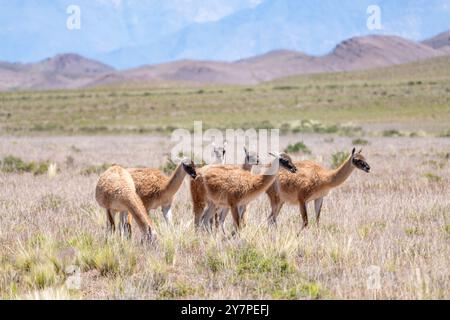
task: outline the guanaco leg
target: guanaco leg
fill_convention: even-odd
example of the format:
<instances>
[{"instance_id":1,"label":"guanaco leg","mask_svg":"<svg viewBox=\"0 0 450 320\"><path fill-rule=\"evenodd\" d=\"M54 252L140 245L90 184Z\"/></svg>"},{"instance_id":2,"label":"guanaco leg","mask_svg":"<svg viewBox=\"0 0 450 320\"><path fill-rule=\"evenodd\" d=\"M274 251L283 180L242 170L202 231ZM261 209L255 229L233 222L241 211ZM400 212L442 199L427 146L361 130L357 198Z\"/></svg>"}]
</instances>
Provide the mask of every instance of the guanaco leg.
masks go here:
<instances>
[{"instance_id":1,"label":"guanaco leg","mask_svg":"<svg viewBox=\"0 0 450 320\"><path fill-rule=\"evenodd\" d=\"M303 201L299 201L300 203L300 212L302 217L303 225L302 223L303 228L306 228L308 225L308 221L307 210L306 203Z\"/></svg>"},{"instance_id":2,"label":"guanaco leg","mask_svg":"<svg viewBox=\"0 0 450 320\"><path fill-rule=\"evenodd\" d=\"M314 201L315 210L316 216L316 221L317 225L319 224L320 216L321 211L323 202L323 197L321 198L319 198Z\"/></svg>"}]
</instances>

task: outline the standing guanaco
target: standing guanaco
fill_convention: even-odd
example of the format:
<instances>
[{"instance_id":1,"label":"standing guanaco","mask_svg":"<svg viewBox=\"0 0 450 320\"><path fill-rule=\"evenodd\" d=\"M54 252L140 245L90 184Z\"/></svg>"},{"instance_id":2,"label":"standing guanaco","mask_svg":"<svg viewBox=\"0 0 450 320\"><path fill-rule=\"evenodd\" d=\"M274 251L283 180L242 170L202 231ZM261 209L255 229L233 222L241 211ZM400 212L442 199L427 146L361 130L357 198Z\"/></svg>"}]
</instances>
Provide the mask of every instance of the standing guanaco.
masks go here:
<instances>
[{"instance_id":1,"label":"standing guanaco","mask_svg":"<svg viewBox=\"0 0 450 320\"><path fill-rule=\"evenodd\" d=\"M207 201L211 202L217 207L226 207L230 208L235 228L239 230L241 226L239 207L243 207L269 188L277 177L277 173L282 167L292 173L296 173L297 169L288 155L284 153L280 154L275 154L271 154L276 158L263 174L255 175L241 168L217 165L211 166L201 173L203 185L207 195ZM210 218L205 217L206 221L210 221ZM274 165L277 171L274 170Z\"/></svg>"},{"instance_id":2,"label":"standing guanaco","mask_svg":"<svg viewBox=\"0 0 450 320\"><path fill-rule=\"evenodd\" d=\"M200 223L212 225L211 213L215 213L216 228L219 224L219 220L227 215L229 208L219 208L219 212L217 212L217 208L212 202L208 203L208 208L204 211L207 204L206 190L203 181L202 173L215 165L207 165L197 170L198 175L196 179L192 180L190 190L193 203L194 219L195 226L198 227ZM250 151L244 146L245 157L244 164L240 165L224 165L229 168L240 168L249 172L254 164L259 164L259 159L256 153ZM205 221L205 212L208 212L209 221ZM224 148L223 156L225 156L225 150Z\"/></svg>"},{"instance_id":3,"label":"standing guanaco","mask_svg":"<svg viewBox=\"0 0 450 320\"><path fill-rule=\"evenodd\" d=\"M157 236L152 227L151 221L147 215L144 205L136 192L136 188L130 173L125 169L118 165L114 165L101 174L95 190L95 194L96 200L100 206L106 209L107 221L107 228L109 232L115 232L114 214L118 211L127 211L137 222L143 236L142 240L152 241Z\"/></svg>"},{"instance_id":4,"label":"standing guanaco","mask_svg":"<svg viewBox=\"0 0 450 320\"><path fill-rule=\"evenodd\" d=\"M294 174L287 174L284 172L280 172L278 181L271 186L266 192L269 198L271 206L271 213L269 217L269 223L276 224L277 217L282 207L285 202L299 206L303 222L303 228L307 227L308 223L307 209L306 204L310 201L314 200L316 217L317 224L319 222L323 199L332 189L337 187L344 183L354 170L356 168L368 173L370 172L370 167L362 154L362 150L356 153L354 147L351 154L337 169L326 169L311 161L306 161L294 162L299 170Z\"/></svg>"},{"instance_id":5,"label":"standing guanaco","mask_svg":"<svg viewBox=\"0 0 450 320\"><path fill-rule=\"evenodd\" d=\"M167 176L159 170L150 168L131 168L127 169L131 176L136 187L136 192L142 201L147 213L150 209L155 209L162 207L163 214L166 222L170 223L172 215L171 207L174 196L181 186L186 174L195 179L196 177L196 171L194 163L190 159L184 158L178 165L170 177ZM131 220L133 216L123 210L121 217L120 229L127 236L131 236Z\"/></svg>"}]
</instances>

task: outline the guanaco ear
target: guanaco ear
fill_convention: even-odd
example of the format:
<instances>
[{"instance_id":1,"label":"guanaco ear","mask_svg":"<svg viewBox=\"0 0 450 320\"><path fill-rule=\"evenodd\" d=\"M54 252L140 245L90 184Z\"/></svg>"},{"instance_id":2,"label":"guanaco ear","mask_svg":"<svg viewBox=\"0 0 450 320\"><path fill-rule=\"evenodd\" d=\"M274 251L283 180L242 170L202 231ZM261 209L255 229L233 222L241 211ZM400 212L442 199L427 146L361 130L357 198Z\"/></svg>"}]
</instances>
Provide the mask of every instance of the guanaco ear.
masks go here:
<instances>
[{"instance_id":1,"label":"guanaco ear","mask_svg":"<svg viewBox=\"0 0 450 320\"><path fill-rule=\"evenodd\" d=\"M269 156L270 155L276 158L280 158L281 154L280 156L280 153L274 152L269 152Z\"/></svg>"},{"instance_id":2,"label":"guanaco ear","mask_svg":"<svg viewBox=\"0 0 450 320\"><path fill-rule=\"evenodd\" d=\"M358 154L361 154L362 152L362 147L358 152Z\"/></svg>"},{"instance_id":3,"label":"guanaco ear","mask_svg":"<svg viewBox=\"0 0 450 320\"><path fill-rule=\"evenodd\" d=\"M354 156L356 149L354 147L352 151L352 156Z\"/></svg>"},{"instance_id":4,"label":"guanaco ear","mask_svg":"<svg viewBox=\"0 0 450 320\"><path fill-rule=\"evenodd\" d=\"M247 146L242 147L244 148L244 153L245 151L246 156L248 156L248 151L246 147Z\"/></svg>"}]
</instances>

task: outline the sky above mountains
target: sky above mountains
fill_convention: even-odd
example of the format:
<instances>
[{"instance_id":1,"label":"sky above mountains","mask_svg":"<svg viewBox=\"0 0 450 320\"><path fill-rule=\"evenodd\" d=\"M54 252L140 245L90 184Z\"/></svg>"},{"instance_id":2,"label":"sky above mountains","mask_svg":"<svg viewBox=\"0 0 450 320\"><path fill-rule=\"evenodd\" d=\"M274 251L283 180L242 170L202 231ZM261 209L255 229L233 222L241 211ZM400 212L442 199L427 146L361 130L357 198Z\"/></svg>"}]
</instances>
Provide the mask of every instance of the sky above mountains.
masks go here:
<instances>
[{"instance_id":1,"label":"sky above mountains","mask_svg":"<svg viewBox=\"0 0 450 320\"><path fill-rule=\"evenodd\" d=\"M118 68L125 68L180 59L236 60L278 49L290 49L316 55L326 54L339 42L350 37L369 34L394 34L415 40L421 40L450 29L450 0L404 0L400 1L384 0L320 0L97 0L0 0L0 60L15 62L34 62L59 53L72 52L103 61ZM374 4L381 8L381 30L371 30L367 28L367 7ZM66 11L69 5L77 5L80 9L81 29L71 31L65 26L69 15Z\"/></svg>"}]
</instances>

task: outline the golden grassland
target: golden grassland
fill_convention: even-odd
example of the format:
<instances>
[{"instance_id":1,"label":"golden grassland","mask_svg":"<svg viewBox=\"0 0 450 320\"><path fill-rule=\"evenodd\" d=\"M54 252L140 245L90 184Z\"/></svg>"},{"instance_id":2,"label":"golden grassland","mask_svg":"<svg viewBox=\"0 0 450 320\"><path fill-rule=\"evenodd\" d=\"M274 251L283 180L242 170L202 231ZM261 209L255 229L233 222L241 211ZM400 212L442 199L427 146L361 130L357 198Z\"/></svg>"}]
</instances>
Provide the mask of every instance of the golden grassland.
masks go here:
<instances>
[{"instance_id":1,"label":"golden grassland","mask_svg":"<svg viewBox=\"0 0 450 320\"><path fill-rule=\"evenodd\" d=\"M371 174L356 171L344 185L325 198L320 226L315 225L311 207L309 228L300 232L300 215L296 207L286 206L282 209L277 230L268 228L266 221L269 211L267 197L263 195L249 205L248 224L237 237L231 237L231 218L226 220L227 234L194 231L192 208L186 181L176 197L173 209L174 225L166 225L159 209L150 213L159 234L159 241L153 246L141 246L138 228L134 226L133 241L123 240L118 236L106 237L106 223L104 211L95 203L94 190L100 171L109 163L117 163L127 166L163 166L171 144L168 138L153 136L94 136L0 137L0 156L12 155L21 160L0 173L0 298L7 299L85 299L135 299L150 298L161 299L210 298L343 299L449 299L450 215L450 139L434 137L366 137L357 141L353 138L331 135L298 133L284 136L281 142L282 147L304 141L292 150L294 159L313 159L329 167L338 151L349 152L355 143L365 144L363 152L372 168ZM26 171L31 162L36 163L57 163L50 175ZM380 288L368 287L373 266L380 268Z\"/></svg>"}]
</instances>

